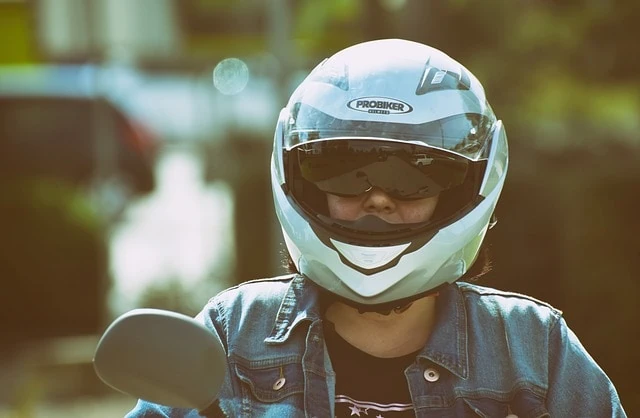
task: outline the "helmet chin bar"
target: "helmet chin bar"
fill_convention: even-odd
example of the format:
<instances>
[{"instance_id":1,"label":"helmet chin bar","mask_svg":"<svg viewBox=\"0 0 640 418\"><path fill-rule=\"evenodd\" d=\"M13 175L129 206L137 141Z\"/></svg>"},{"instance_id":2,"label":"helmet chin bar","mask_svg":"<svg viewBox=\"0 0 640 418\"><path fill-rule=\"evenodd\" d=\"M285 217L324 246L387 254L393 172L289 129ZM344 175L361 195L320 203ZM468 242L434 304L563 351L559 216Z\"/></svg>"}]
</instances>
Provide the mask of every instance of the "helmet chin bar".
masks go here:
<instances>
[{"instance_id":1,"label":"helmet chin bar","mask_svg":"<svg viewBox=\"0 0 640 418\"><path fill-rule=\"evenodd\" d=\"M336 294L325 289L323 291L328 302L338 301L343 303L358 310L360 314L371 312L381 314L386 316L392 314L390 312L401 313L407 310L414 301L433 295L437 295L442 288L447 285L447 282L427 291L405 298L393 301L377 304L362 304Z\"/></svg>"}]
</instances>

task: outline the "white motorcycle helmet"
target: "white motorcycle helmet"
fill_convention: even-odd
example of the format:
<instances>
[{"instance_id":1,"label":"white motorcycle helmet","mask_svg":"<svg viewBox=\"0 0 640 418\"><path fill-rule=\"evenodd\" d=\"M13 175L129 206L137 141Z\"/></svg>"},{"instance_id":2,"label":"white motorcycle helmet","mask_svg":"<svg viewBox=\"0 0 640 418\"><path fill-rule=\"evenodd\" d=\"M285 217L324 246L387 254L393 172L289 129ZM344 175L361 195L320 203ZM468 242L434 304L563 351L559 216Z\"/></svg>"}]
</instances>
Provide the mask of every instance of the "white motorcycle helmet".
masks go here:
<instances>
[{"instance_id":1,"label":"white motorcycle helmet","mask_svg":"<svg viewBox=\"0 0 640 418\"><path fill-rule=\"evenodd\" d=\"M320 63L297 88L280 114L275 133L271 172L275 207L290 257L300 273L337 297L355 306L370 310L400 306L425 295L444 284L454 282L467 272L476 259L504 183L508 164L507 138L503 127L488 104L481 84L466 68L439 50L412 41L389 39L362 43L345 49ZM396 199L416 199L439 195L436 211L428 222L392 225L371 214L350 222L329 217L326 193L352 197L366 192L375 186Z\"/></svg>"}]
</instances>

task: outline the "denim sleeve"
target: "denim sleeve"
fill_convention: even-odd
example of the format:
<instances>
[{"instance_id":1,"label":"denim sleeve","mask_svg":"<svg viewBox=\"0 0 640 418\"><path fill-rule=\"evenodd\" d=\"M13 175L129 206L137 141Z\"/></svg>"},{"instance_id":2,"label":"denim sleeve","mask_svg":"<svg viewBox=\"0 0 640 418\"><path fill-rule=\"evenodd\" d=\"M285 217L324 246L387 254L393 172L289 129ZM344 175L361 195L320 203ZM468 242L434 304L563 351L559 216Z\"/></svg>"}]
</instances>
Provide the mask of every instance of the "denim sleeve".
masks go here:
<instances>
[{"instance_id":1,"label":"denim sleeve","mask_svg":"<svg viewBox=\"0 0 640 418\"><path fill-rule=\"evenodd\" d=\"M547 406L550 416L570 417L627 417L614 385L605 373L584 348L577 337L567 325L561 316L550 331L549 376L549 390L547 400Z\"/></svg>"}]
</instances>

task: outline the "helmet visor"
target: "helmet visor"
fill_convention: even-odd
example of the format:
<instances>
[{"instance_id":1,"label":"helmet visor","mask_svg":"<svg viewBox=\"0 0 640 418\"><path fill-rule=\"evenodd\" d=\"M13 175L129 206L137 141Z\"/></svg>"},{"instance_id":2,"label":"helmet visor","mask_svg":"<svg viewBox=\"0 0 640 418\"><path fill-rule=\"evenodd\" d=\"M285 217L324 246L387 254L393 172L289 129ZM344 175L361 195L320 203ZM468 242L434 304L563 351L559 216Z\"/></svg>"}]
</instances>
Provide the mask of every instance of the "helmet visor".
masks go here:
<instances>
[{"instance_id":1,"label":"helmet visor","mask_svg":"<svg viewBox=\"0 0 640 418\"><path fill-rule=\"evenodd\" d=\"M333 139L308 142L299 145L288 151L290 162L298 168L293 171L299 173L303 179L313 184L322 192L343 196L358 196L376 187L396 199L421 199L436 196L443 191L462 184L466 178L469 167L469 160L457 155L440 151L424 146L402 142L358 139Z\"/></svg>"},{"instance_id":2,"label":"helmet visor","mask_svg":"<svg viewBox=\"0 0 640 418\"><path fill-rule=\"evenodd\" d=\"M488 147L495 119L485 115L472 113L458 114L440 119L422 123L401 123L388 121L360 120L346 120L335 118L308 105L298 104L285 127L284 135L285 139L284 147L288 149L302 143L323 139L342 138L374 138L384 140L394 140L413 143L443 150L458 154L474 161L478 161L487 157Z\"/></svg>"}]
</instances>

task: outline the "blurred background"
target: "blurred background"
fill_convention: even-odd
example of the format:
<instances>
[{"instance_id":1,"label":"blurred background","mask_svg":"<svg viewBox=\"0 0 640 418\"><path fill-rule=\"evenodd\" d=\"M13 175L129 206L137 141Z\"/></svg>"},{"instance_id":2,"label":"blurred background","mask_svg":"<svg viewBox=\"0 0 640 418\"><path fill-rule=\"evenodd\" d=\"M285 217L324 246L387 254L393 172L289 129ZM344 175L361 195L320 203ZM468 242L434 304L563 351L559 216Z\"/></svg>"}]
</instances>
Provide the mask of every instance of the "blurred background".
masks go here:
<instances>
[{"instance_id":1,"label":"blurred background","mask_svg":"<svg viewBox=\"0 0 640 418\"><path fill-rule=\"evenodd\" d=\"M193 315L217 291L244 280L280 274L284 247L272 208L268 171L269 155L276 116L298 81L323 58L350 44L383 37L401 37L431 44L458 59L482 81L495 112L506 124L511 150L510 173L497 212L499 224L486 238L494 269L480 283L536 296L564 311L566 320L616 385L629 416L640 414L640 389L634 374L640 367L639 305L640 109L640 3L633 0L500 0L480 2L465 0L237 0L0 0L0 417L114 417L124 415L136 401L101 384L90 363L99 336L116 316L135 307L159 307Z\"/></svg>"}]
</instances>

